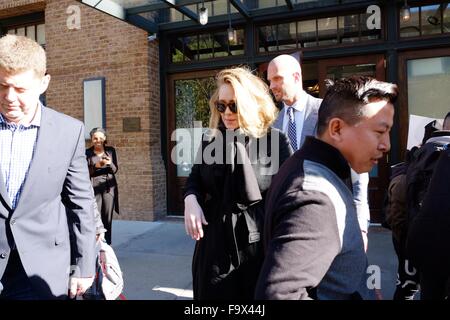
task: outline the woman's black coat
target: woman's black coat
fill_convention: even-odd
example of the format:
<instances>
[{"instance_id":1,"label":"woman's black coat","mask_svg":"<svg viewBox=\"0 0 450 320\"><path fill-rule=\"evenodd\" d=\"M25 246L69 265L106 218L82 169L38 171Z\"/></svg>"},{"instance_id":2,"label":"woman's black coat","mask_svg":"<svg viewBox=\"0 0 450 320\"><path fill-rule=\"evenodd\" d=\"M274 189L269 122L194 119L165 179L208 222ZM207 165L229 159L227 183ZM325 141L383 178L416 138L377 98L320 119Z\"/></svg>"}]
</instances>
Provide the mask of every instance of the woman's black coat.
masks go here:
<instances>
[{"instance_id":1,"label":"woman's black coat","mask_svg":"<svg viewBox=\"0 0 450 320\"><path fill-rule=\"evenodd\" d=\"M286 136L277 129L272 129L265 137L258 139L246 139L244 152L248 157L253 143L257 143L258 147L262 146L261 142L267 137L267 151L257 155L251 165L242 165L236 164L236 158L233 164L222 164L218 163L206 164L203 158L194 165L185 187L184 197L194 194L203 210L208 225L203 225L204 237L197 241L193 257L192 266L194 299L253 299L254 290L263 259L262 237L261 233L264 219L264 197L273 176L284 161L293 153ZM271 173L263 172L270 167L269 157L273 156L271 148L272 138L279 157L279 164ZM214 140L202 142L202 154L206 154Z\"/></svg>"}]
</instances>

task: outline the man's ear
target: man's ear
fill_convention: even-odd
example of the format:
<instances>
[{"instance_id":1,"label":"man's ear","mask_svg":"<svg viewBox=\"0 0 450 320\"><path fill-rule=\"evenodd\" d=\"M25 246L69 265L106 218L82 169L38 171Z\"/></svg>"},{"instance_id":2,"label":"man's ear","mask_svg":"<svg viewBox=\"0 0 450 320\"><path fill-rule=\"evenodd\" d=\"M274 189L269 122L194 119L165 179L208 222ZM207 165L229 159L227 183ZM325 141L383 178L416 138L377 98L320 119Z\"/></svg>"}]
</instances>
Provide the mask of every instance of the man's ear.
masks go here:
<instances>
[{"instance_id":1,"label":"man's ear","mask_svg":"<svg viewBox=\"0 0 450 320\"><path fill-rule=\"evenodd\" d=\"M50 79L51 81L51 76L48 74L47 74L41 79L41 83L40 94L43 94L47 89L49 85Z\"/></svg>"},{"instance_id":2,"label":"man's ear","mask_svg":"<svg viewBox=\"0 0 450 320\"><path fill-rule=\"evenodd\" d=\"M331 139L336 142L341 142L342 140L342 130L345 125L344 121L342 119L338 118L333 118L329 121L328 126L328 133Z\"/></svg>"}]
</instances>

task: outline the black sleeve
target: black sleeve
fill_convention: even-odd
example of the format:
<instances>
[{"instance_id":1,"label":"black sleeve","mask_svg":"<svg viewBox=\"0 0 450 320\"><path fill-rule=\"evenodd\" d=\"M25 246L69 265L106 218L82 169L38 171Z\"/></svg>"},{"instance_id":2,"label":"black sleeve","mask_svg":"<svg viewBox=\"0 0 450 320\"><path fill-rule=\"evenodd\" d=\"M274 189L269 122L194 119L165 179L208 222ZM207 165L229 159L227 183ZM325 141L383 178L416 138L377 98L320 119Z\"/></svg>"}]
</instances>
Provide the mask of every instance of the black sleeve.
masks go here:
<instances>
[{"instance_id":1,"label":"black sleeve","mask_svg":"<svg viewBox=\"0 0 450 320\"><path fill-rule=\"evenodd\" d=\"M288 139L288 137L284 133L280 131L279 134L279 142L280 148L279 146L280 154L280 158L279 156L280 162L280 166L282 165L284 161L288 159L293 153L293 151Z\"/></svg>"},{"instance_id":2,"label":"black sleeve","mask_svg":"<svg viewBox=\"0 0 450 320\"><path fill-rule=\"evenodd\" d=\"M86 158L88 166L90 178L94 176L95 168L95 164L92 159L93 155L93 151L92 153L91 149L86 149L85 154L86 154Z\"/></svg>"},{"instance_id":3,"label":"black sleeve","mask_svg":"<svg viewBox=\"0 0 450 320\"><path fill-rule=\"evenodd\" d=\"M118 170L118 166L117 155L115 149L113 147L109 147L108 150L111 155L112 159L112 161L110 165L109 165L111 173L115 174Z\"/></svg>"},{"instance_id":4,"label":"black sleeve","mask_svg":"<svg viewBox=\"0 0 450 320\"><path fill-rule=\"evenodd\" d=\"M334 207L330 200L325 194L315 191L299 191L294 196L290 194L286 195L274 206L277 211L273 213L272 219L271 238L269 242L265 258L256 289L255 298L260 300L275 299L287 300L309 299L307 289L316 287L323 278L340 249L340 243ZM294 205L289 204L294 197L296 200Z\"/></svg>"},{"instance_id":5,"label":"black sleeve","mask_svg":"<svg viewBox=\"0 0 450 320\"><path fill-rule=\"evenodd\" d=\"M199 203L201 202L203 191L201 176L201 169L203 165L202 156L204 148L204 144L202 143L197 153L193 167L191 168L191 172L188 177L185 185L183 195L183 199L187 197L188 195L193 194L196 196Z\"/></svg>"}]
</instances>

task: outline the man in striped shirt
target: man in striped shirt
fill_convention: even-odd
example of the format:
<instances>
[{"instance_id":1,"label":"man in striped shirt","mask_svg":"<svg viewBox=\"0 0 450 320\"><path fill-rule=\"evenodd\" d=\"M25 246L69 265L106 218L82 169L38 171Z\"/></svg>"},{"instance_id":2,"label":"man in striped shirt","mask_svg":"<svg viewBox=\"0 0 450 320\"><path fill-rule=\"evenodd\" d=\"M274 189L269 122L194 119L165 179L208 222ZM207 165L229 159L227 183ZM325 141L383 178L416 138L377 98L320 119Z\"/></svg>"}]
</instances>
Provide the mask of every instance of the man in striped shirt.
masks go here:
<instances>
[{"instance_id":1,"label":"man in striped shirt","mask_svg":"<svg viewBox=\"0 0 450 320\"><path fill-rule=\"evenodd\" d=\"M95 226L93 218L93 197L84 152L84 128L81 122L45 107L39 101L39 96L46 91L51 77L46 74L46 52L33 40L19 36L8 35L0 38L0 281L3 287L0 299L52 299L80 295L91 285L95 262Z\"/></svg>"}]
</instances>

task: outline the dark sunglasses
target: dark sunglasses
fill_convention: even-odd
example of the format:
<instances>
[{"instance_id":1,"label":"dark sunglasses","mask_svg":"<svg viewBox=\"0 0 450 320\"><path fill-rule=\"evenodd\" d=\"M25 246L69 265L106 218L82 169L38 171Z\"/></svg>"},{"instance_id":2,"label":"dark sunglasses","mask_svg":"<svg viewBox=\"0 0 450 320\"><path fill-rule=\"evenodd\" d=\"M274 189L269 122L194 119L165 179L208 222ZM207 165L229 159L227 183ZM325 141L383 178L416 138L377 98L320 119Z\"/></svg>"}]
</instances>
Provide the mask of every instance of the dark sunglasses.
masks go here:
<instances>
[{"instance_id":1,"label":"dark sunglasses","mask_svg":"<svg viewBox=\"0 0 450 320\"><path fill-rule=\"evenodd\" d=\"M232 113L237 113L237 106L235 102L232 102L228 104L223 103L219 102L215 102L217 103L215 104L218 111L221 113L225 112L227 107L229 108Z\"/></svg>"}]
</instances>

